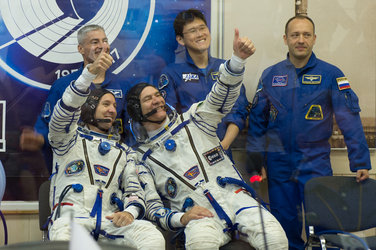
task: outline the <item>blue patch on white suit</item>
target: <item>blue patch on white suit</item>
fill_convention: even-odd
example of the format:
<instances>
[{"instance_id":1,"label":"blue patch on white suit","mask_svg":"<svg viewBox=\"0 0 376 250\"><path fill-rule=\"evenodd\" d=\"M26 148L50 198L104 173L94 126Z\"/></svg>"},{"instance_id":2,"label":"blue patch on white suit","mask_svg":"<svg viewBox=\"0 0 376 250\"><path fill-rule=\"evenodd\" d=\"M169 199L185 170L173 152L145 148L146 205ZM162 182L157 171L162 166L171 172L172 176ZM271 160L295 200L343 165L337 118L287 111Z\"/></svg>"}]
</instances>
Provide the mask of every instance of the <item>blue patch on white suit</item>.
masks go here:
<instances>
[{"instance_id":1,"label":"blue patch on white suit","mask_svg":"<svg viewBox=\"0 0 376 250\"><path fill-rule=\"evenodd\" d=\"M203 155L208 163L210 164L208 165L213 165L223 160L224 160L224 156L221 147L218 146L204 153L203 154Z\"/></svg>"},{"instance_id":2,"label":"blue patch on white suit","mask_svg":"<svg viewBox=\"0 0 376 250\"><path fill-rule=\"evenodd\" d=\"M175 198L177 191L177 186L176 181L172 178L170 176L166 182L165 186L165 190L168 195L172 198Z\"/></svg>"},{"instance_id":3,"label":"blue patch on white suit","mask_svg":"<svg viewBox=\"0 0 376 250\"><path fill-rule=\"evenodd\" d=\"M43 118L47 118L50 117L51 113L51 106L49 102L46 102L43 109L41 117L42 116Z\"/></svg>"},{"instance_id":4,"label":"blue patch on white suit","mask_svg":"<svg viewBox=\"0 0 376 250\"><path fill-rule=\"evenodd\" d=\"M184 81L185 82L199 82L199 75L194 73L182 73L182 78Z\"/></svg>"},{"instance_id":5,"label":"blue patch on white suit","mask_svg":"<svg viewBox=\"0 0 376 250\"><path fill-rule=\"evenodd\" d=\"M184 177L185 177L190 180L191 180L197 177L200 173L198 166L197 165L191 168L187 171L184 173Z\"/></svg>"},{"instance_id":6,"label":"blue patch on white suit","mask_svg":"<svg viewBox=\"0 0 376 250\"><path fill-rule=\"evenodd\" d=\"M107 176L109 172L109 168L107 168L103 166L95 164L94 167L95 173L102 176Z\"/></svg>"},{"instance_id":7,"label":"blue patch on white suit","mask_svg":"<svg viewBox=\"0 0 376 250\"><path fill-rule=\"evenodd\" d=\"M282 76L273 76L272 85L272 87L282 87L287 86L288 80L288 76L286 75Z\"/></svg>"},{"instance_id":8,"label":"blue patch on white suit","mask_svg":"<svg viewBox=\"0 0 376 250\"><path fill-rule=\"evenodd\" d=\"M64 172L66 176L70 176L75 175L81 173L84 168L85 164L83 160L76 160L71 162L65 167L65 168Z\"/></svg>"},{"instance_id":9,"label":"blue patch on white suit","mask_svg":"<svg viewBox=\"0 0 376 250\"><path fill-rule=\"evenodd\" d=\"M121 89L106 89L109 91L114 94L115 98L121 98L119 99L123 98L123 94Z\"/></svg>"},{"instance_id":10,"label":"blue patch on white suit","mask_svg":"<svg viewBox=\"0 0 376 250\"><path fill-rule=\"evenodd\" d=\"M159 79L158 84L158 89L160 90L169 84L169 80L167 75L166 74L162 74Z\"/></svg>"}]
</instances>

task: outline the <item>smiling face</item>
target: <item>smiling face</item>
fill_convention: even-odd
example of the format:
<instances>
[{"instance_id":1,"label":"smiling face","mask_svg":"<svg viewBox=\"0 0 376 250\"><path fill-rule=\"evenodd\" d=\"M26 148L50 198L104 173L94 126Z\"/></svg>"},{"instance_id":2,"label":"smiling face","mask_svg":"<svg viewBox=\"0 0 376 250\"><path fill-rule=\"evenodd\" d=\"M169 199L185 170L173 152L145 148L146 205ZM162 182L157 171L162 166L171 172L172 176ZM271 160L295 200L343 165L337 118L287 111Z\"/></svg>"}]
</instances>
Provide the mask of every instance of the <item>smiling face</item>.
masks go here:
<instances>
[{"instance_id":1,"label":"smiling face","mask_svg":"<svg viewBox=\"0 0 376 250\"><path fill-rule=\"evenodd\" d=\"M210 32L207 26L203 20L198 18L193 18L195 19L191 22L185 25L183 29L183 35L177 35L175 39L179 42L178 43L186 47L190 53L196 53L194 54L206 52L210 46L211 38Z\"/></svg>"},{"instance_id":2,"label":"smiling face","mask_svg":"<svg viewBox=\"0 0 376 250\"><path fill-rule=\"evenodd\" d=\"M102 133L108 131L111 127L116 118L117 114L116 107L116 102L115 98L112 94L108 93L101 97L95 111L94 118L95 119L109 119L112 121L108 123L106 122L99 122L97 126L98 127L90 128L93 130L97 132L101 132Z\"/></svg>"},{"instance_id":3,"label":"smiling face","mask_svg":"<svg viewBox=\"0 0 376 250\"><path fill-rule=\"evenodd\" d=\"M315 43L316 37L314 33L314 28L312 23L308 19L302 18L294 18L288 25L284 39L285 44L288 46L289 52L289 58L292 63L296 66L303 67L308 61L312 53L312 50Z\"/></svg>"},{"instance_id":4,"label":"smiling face","mask_svg":"<svg viewBox=\"0 0 376 250\"><path fill-rule=\"evenodd\" d=\"M159 122L165 120L167 116L165 108L165 101L161 94L160 93L156 88L150 86L146 86L142 91L139 98L140 100L142 115L147 117L146 118L150 121ZM148 115L149 113L153 111L154 113L154 109L156 112L149 116ZM143 123L148 123L147 121Z\"/></svg>"},{"instance_id":5,"label":"smiling face","mask_svg":"<svg viewBox=\"0 0 376 250\"><path fill-rule=\"evenodd\" d=\"M96 29L98 30L94 30L87 32L83 41L83 42L78 45L78 49L79 53L83 56L84 62L84 66L85 66L90 63L93 63L98 56L102 50L105 50L108 54L110 50L110 44L109 46L108 40L104 31L100 29Z\"/></svg>"}]
</instances>

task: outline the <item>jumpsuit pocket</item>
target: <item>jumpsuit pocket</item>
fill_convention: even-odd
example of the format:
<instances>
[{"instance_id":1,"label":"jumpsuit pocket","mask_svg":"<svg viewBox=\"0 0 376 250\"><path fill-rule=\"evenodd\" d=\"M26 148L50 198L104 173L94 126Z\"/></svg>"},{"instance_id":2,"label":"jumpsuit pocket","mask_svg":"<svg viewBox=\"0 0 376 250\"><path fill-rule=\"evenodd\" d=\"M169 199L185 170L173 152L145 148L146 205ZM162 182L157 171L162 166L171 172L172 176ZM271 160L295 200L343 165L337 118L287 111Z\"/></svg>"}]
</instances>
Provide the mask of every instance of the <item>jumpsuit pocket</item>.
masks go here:
<instances>
[{"instance_id":1,"label":"jumpsuit pocket","mask_svg":"<svg viewBox=\"0 0 376 250\"><path fill-rule=\"evenodd\" d=\"M350 91L346 91L348 92L345 92L345 101L346 105L352 112L357 113L361 111L359 104L359 100L357 96L354 92Z\"/></svg>"}]
</instances>

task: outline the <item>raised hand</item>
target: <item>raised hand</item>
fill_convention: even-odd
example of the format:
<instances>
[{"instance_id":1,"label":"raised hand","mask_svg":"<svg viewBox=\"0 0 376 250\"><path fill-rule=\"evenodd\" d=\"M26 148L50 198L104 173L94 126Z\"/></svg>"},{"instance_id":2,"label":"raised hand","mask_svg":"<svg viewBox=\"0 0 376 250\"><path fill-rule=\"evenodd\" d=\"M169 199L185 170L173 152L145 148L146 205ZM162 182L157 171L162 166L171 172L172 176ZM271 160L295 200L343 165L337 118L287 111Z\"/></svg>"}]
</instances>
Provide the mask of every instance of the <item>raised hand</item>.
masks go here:
<instances>
[{"instance_id":1,"label":"raised hand","mask_svg":"<svg viewBox=\"0 0 376 250\"><path fill-rule=\"evenodd\" d=\"M98 73L106 71L112 64L113 63L113 59L111 55L106 50L102 49L101 53L99 55L92 64L88 66L88 69L90 73L97 75Z\"/></svg>"},{"instance_id":2,"label":"raised hand","mask_svg":"<svg viewBox=\"0 0 376 250\"><path fill-rule=\"evenodd\" d=\"M239 31L236 27L234 36L233 45L234 55L235 55L243 59L246 59L255 53L255 49L256 50L252 41L246 37L240 38L239 35Z\"/></svg>"}]
</instances>

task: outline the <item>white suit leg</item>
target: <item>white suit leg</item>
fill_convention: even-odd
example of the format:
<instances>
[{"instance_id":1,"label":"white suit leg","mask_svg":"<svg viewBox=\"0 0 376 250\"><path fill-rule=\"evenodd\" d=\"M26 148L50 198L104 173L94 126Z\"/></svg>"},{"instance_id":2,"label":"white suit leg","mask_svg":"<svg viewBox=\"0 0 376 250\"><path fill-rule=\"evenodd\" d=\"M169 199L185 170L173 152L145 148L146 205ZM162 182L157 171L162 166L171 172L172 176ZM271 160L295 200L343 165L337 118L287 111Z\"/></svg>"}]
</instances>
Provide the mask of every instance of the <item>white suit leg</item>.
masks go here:
<instances>
[{"instance_id":1,"label":"white suit leg","mask_svg":"<svg viewBox=\"0 0 376 250\"><path fill-rule=\"evenodd\" d=\"M187 225L184 232L185 232L186 241L185 246L187 250L196 249L201 249L210 250L219 249L219 247L224 245L230 241L231 237L227 234L223 233L223 227L220 221L216 218L202 218L204 219L194 220L190 221Z\"/></svg>"}]
</instances>

